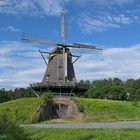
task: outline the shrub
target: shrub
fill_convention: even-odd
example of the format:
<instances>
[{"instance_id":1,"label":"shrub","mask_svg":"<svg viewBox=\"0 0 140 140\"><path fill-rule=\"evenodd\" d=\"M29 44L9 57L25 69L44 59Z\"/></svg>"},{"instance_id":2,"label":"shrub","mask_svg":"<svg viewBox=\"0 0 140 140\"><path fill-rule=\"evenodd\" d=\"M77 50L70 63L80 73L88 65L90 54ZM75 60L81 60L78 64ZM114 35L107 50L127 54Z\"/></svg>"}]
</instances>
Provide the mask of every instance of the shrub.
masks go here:
<instances>
[{"instance_id":1,"label":"shrub","mask_svg":"<svg viewBox=\"0 0 140 140\"><path fill-rule=\"evenodd\" d=\"M0 139L11 140L31 140L30 136L27 134L25 132L23 128L18 126L15 122L16 121L13 121L9 120L8 116L8 112L6 110L0 117Z\"/></svg>"},{"instance_id":2,"label":"shrub","mask_svg":"<svg viewBox=\"0 0 140 140\"><path fill-rule=\"evenodd\" d=\"M33 113L31 120L32 125L33 123L37 123L39 121L39 117L37 113L35 113L37 112Z\"/></svg>"},{"instance_id":3,"label":"shrub","mask_svg":"<svg viewBox=\"0 0 140 140\"><path fill-rule=\"evenodd\" d=\"M43 93L41 97L41 103L44 104L42 103L52 102L53 96L54 95L50 92L45 92L47 93Z\"/></svg>"},{"instance_id":4,"label":"shrub","mask_svg":"<svg viewBox=\"0 0 140 140\"><path fill-rule=\"evenodd\" d=\"M38 111L40 110L38 109L42 108L42 105L46 103L52 103L53 97L52 93L50 92L45 92L47 93L43 93L41 97L41 101L39 106L36 111L37 112L34 112L31 119L31 123L35 123L39 122L40 115Z\"/></svg>"},{"instance_id":5,"label":"shrub","mask_svg":"<svg viewBox=\"0 0 140 140\"><path fill-rule=\"evenodd\" d=\"M78 100L75 98L71 98L71 100L73 100L76 104L78 108L79 112L86 113L86 109L84 105Z\"/></svg>"}]
</instances>

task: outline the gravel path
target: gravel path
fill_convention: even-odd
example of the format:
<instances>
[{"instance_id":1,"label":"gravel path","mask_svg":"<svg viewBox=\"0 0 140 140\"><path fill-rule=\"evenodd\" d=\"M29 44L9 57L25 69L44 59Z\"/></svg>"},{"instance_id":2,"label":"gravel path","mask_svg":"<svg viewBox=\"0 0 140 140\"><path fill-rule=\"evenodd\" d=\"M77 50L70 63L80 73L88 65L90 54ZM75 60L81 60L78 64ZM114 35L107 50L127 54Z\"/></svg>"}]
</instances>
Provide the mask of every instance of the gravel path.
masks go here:
<instances>
[{"instance_id":1,"label":"gravel path","mask_svg":"<svg viewBox=\"0 0 140 140\"><path fill-rule=\"evenodd\" d=\"M24 125L20 125L23 127L29 127L44 128L140 128L140 121L133 121L131 122L120 122L104 123L65 123L49 124L34 124Z\"/></svg>"}]
</instances>

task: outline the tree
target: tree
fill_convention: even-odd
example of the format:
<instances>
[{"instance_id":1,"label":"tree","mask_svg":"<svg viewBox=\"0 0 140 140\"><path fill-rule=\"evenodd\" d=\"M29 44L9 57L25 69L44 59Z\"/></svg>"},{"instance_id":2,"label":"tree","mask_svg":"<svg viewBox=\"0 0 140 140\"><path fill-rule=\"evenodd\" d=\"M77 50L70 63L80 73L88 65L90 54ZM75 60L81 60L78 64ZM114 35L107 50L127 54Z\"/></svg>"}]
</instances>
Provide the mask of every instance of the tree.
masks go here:
<instances>
[{"instance_id":1,"label":"tree","mask_svg":"<svg viewBox=\"0 0 140 140\"><path fill-rule=\"evenodd\" d=\"M125 84L118 78L113 78L115 79L108 78L110 79L96 80L92 82L92 87L91 85L88 91L87 90L85 97L92 98L108 99L119 100L126 100L127 98L126 90L125 89Z\"/></svg>"}]
</instances>

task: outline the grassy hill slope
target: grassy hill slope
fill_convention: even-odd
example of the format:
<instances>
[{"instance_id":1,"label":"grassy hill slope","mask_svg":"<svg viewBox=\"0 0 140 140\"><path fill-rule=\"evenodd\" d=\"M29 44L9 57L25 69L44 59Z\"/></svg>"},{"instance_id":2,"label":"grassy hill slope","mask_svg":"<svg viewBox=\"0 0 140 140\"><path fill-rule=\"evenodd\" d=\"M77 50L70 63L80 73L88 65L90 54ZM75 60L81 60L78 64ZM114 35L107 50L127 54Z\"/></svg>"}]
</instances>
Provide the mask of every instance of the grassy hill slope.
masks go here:
<instances>
[{"instance_id":1,"label":"grassy hill slope","mask_svg":"<svg viewBox=\"0 0 140 140\"><path fill-rule=\"evenodd\" d=\"M83 106L84 106L86 111L88 115L89 116L84 119L87 121L98 121L98 122L102 121L102 122L106 121L110 121L133 120L140 120L140 103L137 103L137 107L133 102L123 101L116 101L110 100L96 99L78 98L78 99Z\"/></svg>"},{"instance_id":2,"label":"grassy hill slope","mask_svg":"<svg viewBox=\"0 0 140 140\"><path fill-rule=\"evenodd\" d=\"M83 107L84 105L86 115L85 115L84 119L80 120L81 121L86 121L105 122L115 121L128 120L140 120L140 102L136 107L132 102L122 101L115 101L109 100L93 99L81 98L77 98L77 99ZM36 110L38 107L40 103L40 100L36 98L24 98L22 99L18 99L3 103L0 103L0 115L3 113L8 113L9 118L12 119L17 119L18 123L22 123L22 124L26 123L30 123L32 115Z\"/></svg>"},{"instance_id":3,"label":"grassy hill slope","mask_svg":"<svg viewBox=\"0 0 140 140\"><path fill-rule=\"evenodd\" d=\"M4 103L0 103L0 116L3 113L7 113L10 119L14 119L16 118L18 122L23 124L24 123L30 123L31 117L32 115L39 105L40 100L36 98L21 98L23 99L19 99L10 101Z\"/></svg>"}]
</instances>

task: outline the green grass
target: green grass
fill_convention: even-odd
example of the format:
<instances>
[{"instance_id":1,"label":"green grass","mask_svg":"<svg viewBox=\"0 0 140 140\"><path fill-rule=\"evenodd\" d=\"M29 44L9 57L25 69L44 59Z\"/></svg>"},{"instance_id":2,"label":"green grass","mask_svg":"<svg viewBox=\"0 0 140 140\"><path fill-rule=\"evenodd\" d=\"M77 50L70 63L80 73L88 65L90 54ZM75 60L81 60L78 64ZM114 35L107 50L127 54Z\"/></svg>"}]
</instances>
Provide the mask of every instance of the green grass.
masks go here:
<instances>
[{"instance_id":1,"label":"green grass","mask_svg":"<svg viewBox=\"0 0 140 140\"><path fill-rule=\"evenodd\" d=\"M33 139L46 140L140 140L140 129L58 129L48 128L50 129L44 128L27 128L25 129L28 134L30 134Z\"/></svg>"},{"instance_id":2,"label":"green grass","mask_svg":"<svg viewBox=\"0 0 140 140\"><path fill-rule=\"evenodd\" d=\"M9 117L10 120L12 120L16 118L18 123L22 123L22 124L26 123L30 123L32 114L34 113L39 105L40 100L36 98L23 98L25 99L21 99L13 100L8 102L2 103L0 103L0 116L3 113L7 113Z\"/></svg>"},{"instance_id":3,"label":"green grass","mask_svg":"<svg viewBox=\"0 0 140 140\"><path fill-rule=\"evenodd\" d=\"M78 99L85 107L88 113L87 118L85 118L85 120L94 121L104 122L109 121L115 121L136 120L140 120L140 102L136 107L132 102L124 101L117 101L96 99L78 98Z\"/></svg>"},{"instance_id":4,"label":"green grass","mask_svg":"<svg viewBox=\"0 0 140 140\"><path fill-rule=\"evenodd\" d=\"M86 114L84 118L75 120L74 121L84 121L103 122L120 121L135 120L140 120L140 102L136 107L132 102L122 101L115 101L109 100L93 99L81 98L77 98L77 99L84 107ZM17 122L20 124L30 123L31 122L31 118L33 114L37 109L40 103L40 100L36 98L23 98L25 99L21 99L13 100L8 102L2 103L0 103L0 115L3 113L8 112L9 117L10 119L14 119L17 118ZM71 120L72 122L73 120L73 119Z\"/></svg>"}]
</instances>

